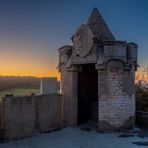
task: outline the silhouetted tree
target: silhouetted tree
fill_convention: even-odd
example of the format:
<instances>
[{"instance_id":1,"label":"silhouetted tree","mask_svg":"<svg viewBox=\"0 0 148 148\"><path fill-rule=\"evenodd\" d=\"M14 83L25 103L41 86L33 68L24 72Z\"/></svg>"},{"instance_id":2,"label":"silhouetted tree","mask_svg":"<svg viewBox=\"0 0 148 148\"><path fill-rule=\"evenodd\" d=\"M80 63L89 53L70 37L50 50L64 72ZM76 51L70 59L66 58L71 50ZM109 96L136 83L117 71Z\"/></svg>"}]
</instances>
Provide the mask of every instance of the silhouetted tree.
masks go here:
<instances>
[{"instance_id":1,"label":"silhouetted tree","mask_svg":"<svg viewBox=\"0 0 148 148\"><path fill-rule=\"evenodd\" d=\"M136 104L137 110L144 111L148 112L148 67L144 67L142 68L137 72L136 79Z\"/></svg>"}]
</instances>

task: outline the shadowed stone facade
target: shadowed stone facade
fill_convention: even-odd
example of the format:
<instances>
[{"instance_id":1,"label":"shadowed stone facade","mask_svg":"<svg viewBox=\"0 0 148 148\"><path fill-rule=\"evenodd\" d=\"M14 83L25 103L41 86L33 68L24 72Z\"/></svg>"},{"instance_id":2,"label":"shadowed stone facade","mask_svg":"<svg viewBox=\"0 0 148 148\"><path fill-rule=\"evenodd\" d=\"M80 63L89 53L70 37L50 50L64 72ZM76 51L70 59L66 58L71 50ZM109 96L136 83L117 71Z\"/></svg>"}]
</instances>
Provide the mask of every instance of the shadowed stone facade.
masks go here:
<instances>
[{"instance_id":1,"label":"shadowed stone facade","mask_svg":"<svg viewBox=\"0 0 148 148\"><path fill-rule=\"evenodd\" d=\"M76 31L72 37L73 46L64 46L59 49L59 70L61 74L62 107L62 117L65 124L69 126L76 126L83 123L88 122L93 122L97 123L99 131L111 131L122 130L133 127L135 122L135 72L137 68L137 50L138 46L134 43L128 43L125 41L119 41L115 39L105 22L103 18L96 8L92 12L91 16L88 20L87 24L82 24Z\"/></svg>"}]
</instances>

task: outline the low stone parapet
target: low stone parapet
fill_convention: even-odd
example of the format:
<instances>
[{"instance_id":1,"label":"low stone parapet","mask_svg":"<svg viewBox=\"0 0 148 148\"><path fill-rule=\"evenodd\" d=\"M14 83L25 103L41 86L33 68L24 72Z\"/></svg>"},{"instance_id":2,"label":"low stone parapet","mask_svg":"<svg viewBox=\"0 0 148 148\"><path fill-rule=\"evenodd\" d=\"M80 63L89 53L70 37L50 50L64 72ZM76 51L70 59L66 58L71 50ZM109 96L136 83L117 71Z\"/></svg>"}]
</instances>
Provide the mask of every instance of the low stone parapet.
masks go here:
<instances>
[{"instance_id":1,"label":"low stone parapet","mask_svg":"<svg viewBox=\"0 0 148 148\"><path fill-rule=\"evenodd\" d=\"M62 127L61 112L61 96L57 94L51 94L49 95L42 95L38 96L34 95L21 97L13 97L12 95L8 95L3 98L2 103L3 108L2 113L2 117L1 136L1 140L6 141L28 137L39 134L44 131L47 131Z\"/></svg>"}]
</instances>

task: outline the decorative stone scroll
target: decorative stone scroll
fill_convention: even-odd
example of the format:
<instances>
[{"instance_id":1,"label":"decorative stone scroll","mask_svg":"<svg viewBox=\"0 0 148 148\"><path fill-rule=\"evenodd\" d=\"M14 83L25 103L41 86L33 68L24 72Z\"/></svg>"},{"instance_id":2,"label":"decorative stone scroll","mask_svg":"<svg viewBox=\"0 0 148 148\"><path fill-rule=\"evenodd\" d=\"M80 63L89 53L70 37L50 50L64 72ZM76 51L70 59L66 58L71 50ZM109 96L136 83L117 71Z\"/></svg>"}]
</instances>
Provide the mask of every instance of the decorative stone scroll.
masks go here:
<instances>
[{"instance_id":1,"label":"decorative stone scroll","mask_svg":"<svg viewBox=\"0 0 148 148\"><path fill-rule=\"evenodd\" d=\"M81 57L85 57L91 50L93 46L93 37L94 37L93 33L90 28L86 25L82 24L77 30L73 37L73 46L76 53L76 55L80 56Z\"/></svg>"}]
</instances>

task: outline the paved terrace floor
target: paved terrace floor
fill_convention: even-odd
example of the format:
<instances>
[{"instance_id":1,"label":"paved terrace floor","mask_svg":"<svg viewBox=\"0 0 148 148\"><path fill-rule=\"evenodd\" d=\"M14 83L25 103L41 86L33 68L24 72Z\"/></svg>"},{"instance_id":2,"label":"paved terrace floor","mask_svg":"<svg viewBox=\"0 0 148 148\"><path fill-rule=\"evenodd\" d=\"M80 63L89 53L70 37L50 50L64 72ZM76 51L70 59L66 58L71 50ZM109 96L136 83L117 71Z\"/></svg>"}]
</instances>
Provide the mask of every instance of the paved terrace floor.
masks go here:
<instances>
[{"instance_id":1,"label":"paved terrace floor","mask_svg":"<svg viewBox=\"0 0 148 148\"><path fill-rule=\"evenodd\" d=\"M50 133L45 133L41 135L26 139L18 140L19 141L14 141L2 144L1 142L0 147L1 148L146 148L148 144L148 137L145 137L145 133L141 132L141 134L139 137L139 133L135 132L121 133L103 134L99 133L94 130L82 130L78 128L65 128L63 129L58 131L54 131Z\"/></svg>"}]
</instances>

